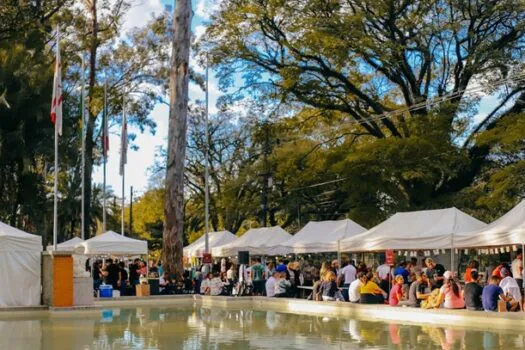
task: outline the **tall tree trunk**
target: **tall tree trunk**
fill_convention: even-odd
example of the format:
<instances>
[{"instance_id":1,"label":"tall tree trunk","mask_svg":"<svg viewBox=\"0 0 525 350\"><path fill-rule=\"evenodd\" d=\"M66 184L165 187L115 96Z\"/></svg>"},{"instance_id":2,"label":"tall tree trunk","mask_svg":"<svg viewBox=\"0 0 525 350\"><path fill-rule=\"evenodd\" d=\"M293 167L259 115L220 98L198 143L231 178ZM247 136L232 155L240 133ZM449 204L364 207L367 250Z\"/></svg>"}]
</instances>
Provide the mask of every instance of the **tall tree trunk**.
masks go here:
<instances>
[{"instance_id":1,"label":"tall tree trunk","mask_svg":"<svg viewBox=\"0 0 525 350\"><path fill-rule=\"evenodd\" d=\"M184 189L184 166L186 147L189 71L189 57L191 34L191 0L178 0L174 12L171 67L169 87L170 91L170 102L168 148L168 158L166 172L165 218L163 236L163 263L167 272L181 274L182 270L183 239Z\"/></svg>"},{"instance_id":2,"label":"tall tree trunk","mask_svg":"<svg viewBox=\"0 0 525 350\"><path fill-rule=\"evenodd\" d=\"M84 181L85 187L85 199L84 204L85 220L83 224L86 238L90 238L91 216L92 180L93 162L93 151L95 144L93 137L95 132L95 125L97 114L93 115L91 108L88 108L88 115L86 119L87 125L86 125L85 159ZM97 54L99 45L98 34L99 27L98 25L97 0L91 0L86 2L91 18L90 28L91 42L89 54L89 66L88 89L88 106L90 106L93 99L96 82Z\"/></svg>"}]
</instances>

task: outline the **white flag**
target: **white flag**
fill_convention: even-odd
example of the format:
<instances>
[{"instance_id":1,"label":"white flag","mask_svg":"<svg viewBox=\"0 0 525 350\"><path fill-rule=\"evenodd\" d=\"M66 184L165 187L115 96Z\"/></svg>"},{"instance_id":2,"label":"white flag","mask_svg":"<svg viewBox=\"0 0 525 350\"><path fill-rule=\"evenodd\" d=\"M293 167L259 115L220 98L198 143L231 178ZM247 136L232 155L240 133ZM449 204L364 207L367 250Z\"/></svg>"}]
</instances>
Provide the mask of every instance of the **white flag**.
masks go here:
<instances>
[{"instance_id":1,"label":"white flag","mask_svg":"<svg viewBox=\"0 0 525 350\"><path fill-rule=\"evenodd\" d=\"M61 63L60 46L60 32L57 26L56 43L56 57L54 77L53 86L53 91L51 111L50 116L53 123L58 131L58 135L62 136L62 88L61 71L62 67Z\"/></svg>"},{"instance_id":2,"label":"white flag","mask_svg":"<svg viewBox=\"0 0 525 350\"><path fill-rule=\"evenodd\" d=\"M124 169L126 163L127 165L127 152L128 142L127 123L127 119L125 111L123 111L122 131L121 134L121 147L120 168L120 173L121 177L124 173Z\"/></svg>"}]
</instances>

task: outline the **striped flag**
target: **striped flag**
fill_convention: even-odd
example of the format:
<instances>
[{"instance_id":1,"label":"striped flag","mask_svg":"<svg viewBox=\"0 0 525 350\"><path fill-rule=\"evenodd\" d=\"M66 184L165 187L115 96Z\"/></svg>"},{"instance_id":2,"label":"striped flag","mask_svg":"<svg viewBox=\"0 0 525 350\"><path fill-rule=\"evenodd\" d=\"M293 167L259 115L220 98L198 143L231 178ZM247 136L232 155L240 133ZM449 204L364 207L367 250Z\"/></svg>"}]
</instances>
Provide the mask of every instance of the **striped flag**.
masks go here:
<instances>
[{"instance_id":1,"label":"striped flag","mask_svg":"<svg viewBox=\"0 0 525 350\"><path fill-rule=\"evenodd\" d=\"M121 147L120 168L120 173L121 177L124 173L124 169L126 163L127 165L127 155L128 141L127 122L127 118L124 107L123 109L123 119L122 123L121 140Z\"/></svg>"},{"instance_id":2,"label":"striped flag","mask_svg":"<svg viewBox=\"0 0 525 350\"><path fill-rule=\"evenodd\" d=\"M56 57L54 77L53 86L53 94L52 99L51 110L50 114L51 120L58 132L58 135L62 136L62 120L63 122L62 113L62 86L61 71L62 67L61 63L60 46L60 32L57 27L56 42Z\"/></svg>"}]
</instances>

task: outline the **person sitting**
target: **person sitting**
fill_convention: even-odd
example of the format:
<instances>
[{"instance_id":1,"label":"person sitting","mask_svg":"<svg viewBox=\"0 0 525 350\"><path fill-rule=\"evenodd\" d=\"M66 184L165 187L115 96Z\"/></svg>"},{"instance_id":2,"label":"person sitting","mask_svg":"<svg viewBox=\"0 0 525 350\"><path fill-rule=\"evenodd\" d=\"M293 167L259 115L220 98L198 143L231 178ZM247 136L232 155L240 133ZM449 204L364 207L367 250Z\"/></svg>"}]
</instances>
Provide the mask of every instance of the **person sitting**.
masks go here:
<instances>
[{"instance_id":1,"label":"person sitting","mask_svg":"<svg viewBox=\"0 0 525 350\"><path fill-rule=\"evenodd\" d=\"M204 279L201 281L200 286L200 294L203 295L209 295L210 289L210 283L212 276L211 274L207 274L209 275Z\"/></svg>"},{"instance_id":2,"label":"person sitting","mask_svg":"<svg viewBox=\"0 0 525 350\"><path fill-rule=\"evenodd\" d=\"M467 282L464 288L464 297L465 303L467 310L476 311L484 310L483 309L482 299L483 287L478 283L479 279L479 275L478 271L474 269L470 271L470 282Z\"/></svg>"},{"instance_id":3,"label":"person sitting","mask_svg":"<svg viewBox=\"0 0 525 350\"><path fill-rule=\"evenodd\" d=\"M482 302L484 310L493 312L498 311L498 301L504 301L506 304L506 310L511 311L516 311L519 305L519 303L515 301L510 297L506 296L503 290L499 285L500 279L499 274L497 275L492 275L489 279L489 284L483 289L482 296Z\"/></svg>"},{"instance_id":4,"label":"person sitting","mask_svg":"<svg viewBox=\"0 0 525 350\"><path fill-rule=\"evenodd\" d=\"M421 271L415 271L415 280L410 286L408 294L408 300L401 304L412 307L420 307L422 301L427 299L430 295L426 290L431 288L429 281L426 275Z\"/></svg>"},{"instance_id":5,"label":"person sitting","mask_svg":"<svg viewBox=\"0 0 525 350\"><path fill-rule=\"evenodd\" d=\"M499 285L505 294L506 295L512 297L513 300L521 304L521 292L520 287L517 282L514 278L510 276L510 271L505 268L500 269L500 273L503 278L500 282Z\"/></svg>"},{"instance_id":6,"label":"person sitting","mask_svg":"<svg viewBox=\"0 0 525 350\"><path fill-rule=\"evenodd\" d=\"M372 281L373 277L373 273L368 273L362 277L361 282L362 284L360 290L360 302L364 304L383 304L387 294L384 290L379 287L376 283Z\"/></svg>"},{"instance_id":7,"label":"person sitting","mask_svg":"<svg viewBox=\"0 0 525 350\"><path fill-rule=\"evenodd\" d=\"M394 280L394 284L389 294L389 305L392 306L396 306L402 301L403 295L404 276L400 274L396 275Z\"/></svg>"},{"instance_id":8,"label":"person sitting","mask_svg":"<svg viewBox=\"0 0 525 350\"><path fill-rule=\"evenodd\" d=\"M321 284L319 290L319 295L321 297L316 300L322 299L324 301L332 301L336 300L336 295L339 291L336 281L336 274L332 271L328 271L325 276L324 280Z\"/></svg>"},{"instance_id":9,"label":"person sitting","mask_svg":"<svg viewBox=\"0 0 525 350\"><path fill-rule=\"evenodd\" d=\"M460 285L455 279L453 273L450 271L446 271L443 276L444 278L444 285L440 289L440 299L438 304L435 308L439 308L441 304L446 309L465 309L465 304L462 291Z\"/></svg>"},{"instance_id":10,"label":"person sitting","mask_svg":"<svg viewBox=\"0 0 525 350\"><path fill-rule=\"evenodd\" d=\"M208 291L204 294L213 296L226 295L224 289L224 282L221 280L219 271L215 271L213 272L208 274L210 277L208 285Z\"/></svg>"},{"instance_id":11,"label":"person sitting","mask_svg":"<svg viewBox=\"0 0 525 350\"><path fill-rule=\"evenodd\" d=\"M276 288L276 284L278 283L278 279L280 274L274 270L273 274L268 278L265 284L266 294L267 297L274 297L276 292L275 290Z\"/></svg>"},{"instance_id":12,"label":"person sitting","mask_svg":"<svg viewBox=\"0 0 525 350\"><path fill-rule=\"evenodd\" d=\"M290 281L286 279L286 272L281 272L279 273L278 274L278 279L276 284L275 285L275 297L287 297L289 291L291 287L291 283Z\"/></svg>"},{"instance_id":13,"label":"person sitting","mask_svg":"<svg viewBox=\"0 0 525 350\"><path fill-rule=\"evenodd\" d=\"M160 294L166 295L167 294L172 294L172 282L169 276L168 272L164 272L164 273L159 279L159 290Z\"/></svg>"},{"instance_id":14,"label":"person sitting","mask_svg":"<svg viewBox=\"0 0 525 350\"><path fill-rule=\"evenodd\" d=\"M362 284L361 281L362 278L365 274L363 272L359 272L358 271L356 280L353 281L350 285L348 289L349 302L354 303L359 303L360 301L360 289Z\"/></svg>"}]
</instances>

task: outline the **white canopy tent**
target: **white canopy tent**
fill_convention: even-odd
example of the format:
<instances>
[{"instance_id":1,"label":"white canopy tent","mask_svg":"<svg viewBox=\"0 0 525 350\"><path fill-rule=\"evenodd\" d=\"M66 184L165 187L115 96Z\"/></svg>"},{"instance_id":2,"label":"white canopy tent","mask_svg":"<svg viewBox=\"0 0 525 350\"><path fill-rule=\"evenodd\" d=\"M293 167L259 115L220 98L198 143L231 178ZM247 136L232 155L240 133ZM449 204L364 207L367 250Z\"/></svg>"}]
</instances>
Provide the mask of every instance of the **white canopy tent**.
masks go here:
<instances>
[{"instance_id":1,"label":"white canopy tent","mask_svg":"<svg viewBox=\"0 0 525 350\"><path fill-rule=\"evenodd\" d=\"M238 238L234 234L228 231L220 231L216 232L209 232L209 249L221 246L233 242ZM205 234L183 249L184 256L193 257L201 257L205 250Z\"/></svg>"},{"instance_id":2,"label":"white canopy tent","mask_svg":"<svg viewBox=\"0 0 525 350\"><path fill-rule=\"evenodd\" d=\"M76 245L75 248L84 248L84 255L103 255L126 256L144 255L148 254L147 241L133 239L111 231L109 231L101 235L96 236Z\"/></svg>"},{"instance_id":3,"label":"white canopy tent","mask_svg":"<svg viewBox=\"0 0 525 350\"><path fill-rule=\"evenodd\" d=\"M41 266L42 240L40 236L30 234L0 222L0 267L0 281L3 281L3 288L0 288L0 307L36 306L40 305L41 286Z\"/></svg>"},{"instance_id":4,"label":"white canopy tent","mask_svg":"<svg viewBox=\"0 0 525 350\"><path fill-rule=\"evenodd\" d=\"M496 246L517 244L521 245L525 243L525 200L522 200L517 206L495 221L483 228L468 232L458 234L455 238L456 246L462 248Z\"/></svg>"},{"instance_id":5,"label":"white canopy tent","mask_svg":"<svg viewBox=\"0 0 525 350\"><path fill-rule=\"evenodd\" d=\"M78 237L75 237L71 239L63 242L57 245L57 250L60 251L74 251L76 246L80 243L84 242L85 241ZM53 245L48 245L47 248L48 251L53 251L54 249Z\"/></svg>"},{"instance_id":6,"label":"white canopy tent","mask_svg":"<svg viewBox=\"0 0 525 350\"><path fill-rule=\"evenodd\" d=\"M379 251L390 249L448 249L455 248L455 236L459 233L484 228L486 224L455 208L431 210L397 213L385 221L365 232L348 239L342 240L340 245L342 251L352 251L356 252Z\"/></svg>"},{"instance_id":7,"label":"white canopy tent","mask_svg":"<svg viewBox=\"0 0 525 350\"><path fill-rule=\"evenodd\" d=\"M338 242L342 240L356 235L366 231L366 229L353 221L348 219L335 221L311 221L287 241L280 245L273 248L272 255L283 255L292 253L297 254L310 253L333 252L338 251Z\"/></svg>"},{"instance_id":8,"label":"white canopy tent","mask_svg":"<svg viewBox=\"0 0 525 350\"><path fill-rule=\"evenodd\" d=\"M248 251L253 255L270 255L272 252L272 247L281 244L291 238L292 236L278 225L273 227L257 228L248 230L246 233L231 243L217 247L212 250L212 255L218 257L236 256L239 251Z\"/></svg>"}]
</instances>

